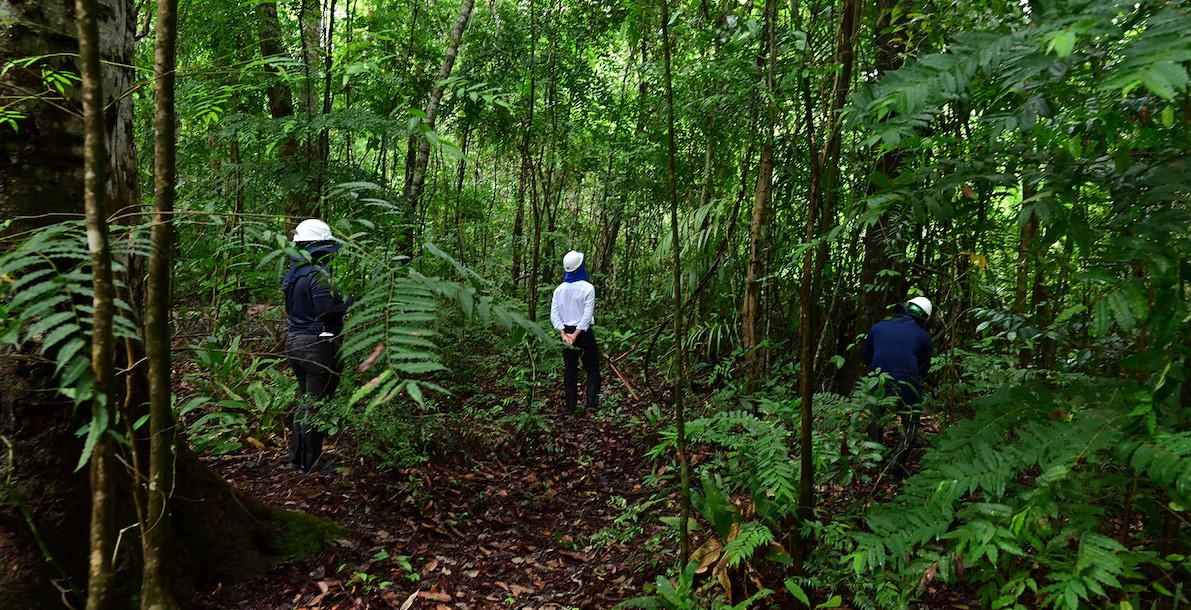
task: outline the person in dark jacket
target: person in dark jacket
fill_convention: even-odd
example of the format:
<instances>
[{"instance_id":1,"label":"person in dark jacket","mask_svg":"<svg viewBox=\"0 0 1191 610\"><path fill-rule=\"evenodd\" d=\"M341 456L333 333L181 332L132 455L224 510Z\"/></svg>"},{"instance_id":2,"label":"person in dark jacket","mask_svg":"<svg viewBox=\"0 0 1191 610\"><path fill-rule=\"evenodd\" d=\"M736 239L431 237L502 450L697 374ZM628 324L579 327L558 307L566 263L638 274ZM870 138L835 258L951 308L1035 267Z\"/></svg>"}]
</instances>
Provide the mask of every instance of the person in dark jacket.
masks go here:
<instances>
[{"instance_id":1,"label":"person in dark jacket","mask_svg":"<svg viewBox=\"0 0 1191 610\"><path fill-rule=\"evenodd\" d=\"M315 468L322 453L323 433L313 421L313 403L331 398L339 385L342 369L338 354L339 339L347 303L330 289L330 257L342 245L332 237L330 227L322 220L308 219L300 223L295 230L294 241L310 257L295 258L282 282L288 320L288 329L285 348L288 362L298 381L298 403L292 426L291 451L287 467L308 472Z\"/></svg>"},{"instance_id":2,"label":"person in dark jacket","mask_svg":"<svg viewBox=\"0 0 1191 610\"><path fill-rule=\"evenodd\" d=\"M931 354L931 338L925 327L933 311L932 303L925 297L916 297L897 307L894 316L876 324L871 328L863 345L862 360L875 373L884 373L890 376L884 387L886 396L897 396L898 410L902 430L900 438L890 457L889 471L893 480L899 480L908 474L904 464L915 440L920 422L920 413L916 406L922 398L923 380L930 368ZM876 420L880 414L874 414L874 421L869 427L869 434L874 442L880 442L882 431Z\"/></svg>"}]
</instances>

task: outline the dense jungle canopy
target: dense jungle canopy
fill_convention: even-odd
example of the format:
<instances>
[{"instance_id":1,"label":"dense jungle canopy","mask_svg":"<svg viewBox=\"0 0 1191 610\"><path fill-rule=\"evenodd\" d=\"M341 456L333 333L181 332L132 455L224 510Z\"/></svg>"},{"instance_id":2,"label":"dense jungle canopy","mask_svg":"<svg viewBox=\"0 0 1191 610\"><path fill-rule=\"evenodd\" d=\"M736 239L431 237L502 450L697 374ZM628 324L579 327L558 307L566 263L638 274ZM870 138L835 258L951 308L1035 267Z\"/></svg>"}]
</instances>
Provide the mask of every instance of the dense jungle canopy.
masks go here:
<instances>
[{"instance_id":1,"label":"dense jungle canopy","mask_svg":"<svg viewBox=\"0 0 1191 610\"><path fill-rule=\"evenodd\" d=\"M577 607L732 608L816 607L1191 608L1191 293L1191 3L1186 0L646 0L400 0L156 0L0 1L0 608L564 608ZM342 335L343 386L316 414L330 442L328 470L307 476L282 469L297 388L283 357L287 317L278 283L300 251L290 237L304 218L323 218L344 246L334 257L334 289L352 297ZM904 482L888 471L898 408L860 357L869 328L914 296L930 297L932 356L922 399L923 426ZM567 251L585 252L605 381L599 409L574 413L562 408L560 341L548 317ZM873 423L893 437L869 439Z\"/></svg>"}]
</instances>

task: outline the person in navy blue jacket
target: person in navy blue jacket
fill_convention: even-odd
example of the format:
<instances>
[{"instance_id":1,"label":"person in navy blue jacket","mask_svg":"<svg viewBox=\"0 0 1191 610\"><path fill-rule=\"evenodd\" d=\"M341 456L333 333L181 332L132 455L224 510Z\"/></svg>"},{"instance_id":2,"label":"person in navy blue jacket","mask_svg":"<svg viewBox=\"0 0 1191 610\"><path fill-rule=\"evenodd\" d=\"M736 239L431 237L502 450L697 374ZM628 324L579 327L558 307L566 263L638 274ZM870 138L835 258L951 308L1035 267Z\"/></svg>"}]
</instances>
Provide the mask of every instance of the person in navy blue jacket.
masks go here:
<instances>
[{"instance_id":1,"label":"person in navy blue jacket","mask_svg":"<svg viewBox=\"0 0 1191 610\"><path fill-rule=\"evenodd\" d=\"M922 296L913 298L896 308L894 316L871 327L863 346L862 360L875 373L887 373L890 377L884 388L886 396L898 396L898 411L902 429L900 438L889 460L889 470L894 480L899 480L907 475L905 463L918 431L921 412L915 407L922 397L924 379L930 368L931 354L931 338L925 327L934 309L930 300ZM869 434L874 442L880 442L882 431L876 420L879 414L874 414L874 421L869 427Z\"/></svg>"},{"instance_id":2,"label":"person in navy blue jacket","mask_svg":"<svg viewBox=\"0 0 1191 610\"><path fill-rule=\"evenodd\" d=\"M313 403L331 398L339 385L342 367L338 352L344 316L348 303L332 291L330 280L330 257L342 245L333 238L329 225L320 220L308 218L297 226L294 237L297 246L309 253L309 260L304 257L294 259L282 283L288 320L286 351L288 362L297 379L299 402L292 425L291 451L287 467L308 472L315 468L322 453L323 433L313 421Z\"/></svg>"}]
</instances>

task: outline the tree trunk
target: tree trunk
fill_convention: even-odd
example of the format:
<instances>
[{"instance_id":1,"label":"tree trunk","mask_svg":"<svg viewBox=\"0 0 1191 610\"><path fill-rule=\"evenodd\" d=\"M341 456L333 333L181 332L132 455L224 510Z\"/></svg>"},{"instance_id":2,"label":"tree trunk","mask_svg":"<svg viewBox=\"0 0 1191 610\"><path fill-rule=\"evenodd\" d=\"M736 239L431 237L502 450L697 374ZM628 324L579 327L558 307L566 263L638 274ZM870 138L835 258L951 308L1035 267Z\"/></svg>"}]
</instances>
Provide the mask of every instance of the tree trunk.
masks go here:
<instances>
[{"instance_id":1,"label":"tree trunk","mask_svg":"<svg viewBox=\"0 0 1191 610\"><path fill-rule=\"evenodd\" d=\"M758 350L762 333L758 332L761 302L760 278L765 276L769 233L766 229L773 179L774 132L778 111L769 100L774 99L776 85L777 41L776 0L766 0L764 11L764 52L760 54L759 63L765 66L765 86L767 94L762 102L764 109L765 142L762 146L753 210L750 223L750 245L744 290L742 313L743 346L747 364L747 392L755 392L762 374L762 359Z\"/></svg>"},{"instance_id":2,"label":"tree trunk","mask_svg":"<svg viewBox=\"0 0 1191 610\"><path fill-rule=\"evenodd\" d=\"M149 456L144 493L146 508L142 525L142 557L141 610L164 610L175 607L171 582L170 497L173 487L174 446L177 436L171 405L171 337L169 327L170 293L173 241L173 210L175 194L176 124L174 97L176 54L176 0L158 0L155 59L155 94L154 208L145 310L145 352L148 363L149 405Z\"/></svg>"},{"instance_id":3,"label":"tree trunk","mask_svg":"<svg viewBox=\"0 0 1191 610\"><path fill-rule=\"evenodd\" d=\"M426 106L424 123L431 132L435 129L438 108L445 91L444 81L449 77L458 54L460 44L474 5L474 0L464 0L451 32L450 38L438 76ZM425 173L428 166L430 142L424 137L418 140L417 149L409 187L404 195L412 215L417 216L425 180ZM412 245L414 240L412 234L407 234L407 241Z\"/></svg>"},{"instance_id":4,"label":"tree trunk","mask_svg":"<svg viewBox=\"0 0 1191 610\"><path fill-rule=\"evenodd\" d=\"M685 332L682 311L683 307L682 286L681 245L679 238L678 203L676 181L676 151L671 62L672 56L668 26L670 19L668 0L662 0L661 31L663 43L665 90L665 99L667 115L667 188L670 206L670 222L672 245L672 265L675 315L673 315L673 327L675 338L674 357L674 415L677 434L676 443L677 457L680 473L680 494L681 498L679 522L680 554L679 569L684 569L690 557L689 517L691 510L691 474L686 452L684 399L686 380L685 369L686 357Z\"/></svg>"},{"instance_id":5,"label":"tree trunk","mask_svg":"<svg viewBox=\"0 0 1191 610\"><path fill-rule=\"evenodd\" d=\"M808 248L834 216L832 212L834 180L840 145L839 111L843 108L851 84L855 45L858 33L860 6L858 0L845 0L837 38L837 57L840 67L833 89L832 104L824 128L826 143L821 145L816 135L809 84L803 79L803 93L811 163L807 218L804 242L808 247L803 257L800 291L799 338L801 424L799 437L801 473L798 516L804 523L813 517L814 497L814 470L812 453L813 400L816 363L816 339L819 335L816 311L818 307L820 279L827 259L826 244L822 241L819 248ZM795 565L800 566L810 551L811 541L809 537L803 537L795 555Z\"/></svg>"},{"instance_id":6,"label":"tree trunk","mask_svg":"<svg viewBox=\"0 0 1191 610\"><path fill-rule=\"evenodd\" d=\"M901 276L881 278L881 271L901 271L890 253L899 251L897 237L890 229L890 213L884 212L874 224L864 229L864 252L860 273L860 306L849 338L858 336L884 317L890 302L898 299L903 295ZM896 15L904 15L903 0L880 0L874 31L877 35L877 58L875 68L879 75L897 69L904 65L905 35L894 21ZM869 180L867 193L872 196L893 181L898 173L902 155L901 149L883 152L874 164L874 179ZM852 349L847 352L845 366L841 369L836 388L841 393L849 393L865 371L859 356L860 349Z\"/></svg>"},{"instance_id":7,"label":"tree trunk","mask_svg":"<svg viewBox=\"0 0 1191 610\"><path fill-rule=\"evenodd\" d=\"M769 233L766 229L766 213L771 195L774 157L774 149L771 134L768 143L762 146L756 189L755 201L750 223L750 245L742 311L743 347L745 351L747 366L747 392L755 392L762 375L762 361L758 346L761 340L761 335L758 331L759 321L758 313L761 295L760 278L764 276L764 251L768 246L768 237Z\"/></svg>"},{"instance_id":8,"label":"tree trunk","mask_svg":"<svg viewBox=\"0 0 1191 610\"><path fill-rule=\"evenodd\" d=\"M37 355L36 347L27 345L0 349L0 483L0 595L0 608L42 609L61 608L65 599L72 607L82 607L88 567L90 495L86 476L74 470L84 444L73 434L83 422L73 415L71 401L54 393L54 364ZM305 516L265 506L234 490L182 446L173 465L175 499L168 528L176 552L168 572L182 577L175 592L252 578L273 566L280 557L273 556L291 536L328 537L327 526ZM32 230L54 219L51 214L81 215L84 188L82 120L60 109L77 105L24 101L18 107L23 115L17 133L6 133L0 141L7 164L0 176L0 214L14 221L8 230ZM103 155L103 164L114 163L107 172L107 208L137 204L112 193L129 193L125 177L137 174L131 138L119 133L131 124L131 103L123 83L130 82L123 59L131 56L132 5L122 0L101 0L98 38L103 45L105 108L103 129L112 149ZM38 90L42 66L77 71L68 55L78 52L71 4L0 1L0 13L13 17L0 22L0 57L49 56L27 69L15 68L0 76L0 94L11 94L15 87ZM116 549L118 573L110 588L112 607L133 607L142 574L132 572L139 546L126 544ZM120 500L132 488L128 471L117 466L111 473L117 477L114 499ZM125 523L135 518L126 500L117 503L114 522ZM128 378L144 375L144 368L132 369ZM110 564L113 553L105 550L100 553Z\"/></svg>"},{"instance_id":9,"label":"tree trunk","mask_svg":"<svg viewBox=\"0 0 1191 610\"><path fill-rule=\"evenodd\" d=\"M539 197L537 182L537 174L531 166L529 170L529 199L532 217L532 240L530 266L527 276L527 316L532 321L537 321L538 297L538 290L541 268L542 203Z\"/></svg>"},{"instance_id":10,"label":"tree trunk","mask_svg":"<svg viewBox=\"0 0 1191 610\"><path fill-rule=\"evenodd\" d=\"M466 264L465 245L464 215L462 211L463 203L463 190L466 174L466 159L469 143L471 124L465 122L461 139L461 157L458 162L454 225L456 237L456 256L461 263Z\"/></svg>"},{"instance_id":11,"label":"tree trunk","mask_svg":"<svg viewBox=\"0 0 1191 610\"><path fill-rule=\"evenodd\" d=\"M524 218L525 214L526 193L529 188L532 177L532 159L530 149L536 100L536 52L537 24L534 0L529 0L528 8L530 15L530 53L528 66L529 74L529 90L526 102L526 116L519 150L521 162L517 194L517 204L513 235L513 284L515 288L520 285L524 274L523 267ZM529 290L531 296L527 296L527 304L531 299L536 286ZM533 275L529 273L531 280L524 282L528 285L533 283Z\"/></svg>"},{"instance_id":12,"label":"tree trunk","mask_svg":"<svg viewBox=\"0 0 1191 610\"><path fill-rule=\"evenodd\" d=\"M283 38L275 2L267 1L256 4L259 44L262 58L267 59L284 58L287 54L283 44ZM264 69L272 82L267 91L268 104L271 117L275 120L283 119L294 115L293 94L288 84L277 77L278 69L266 63ZM298 220L309 216L312 210L308 209L305 195L298 193L285 193L284 214L290 223L295 225ZM278 151L278 158L284 166L290 165L298 153L298 142L289 136L283 136L284 140Z\"/></svg>"},{"instance_id":13,"label":"tree trunk","mask_svg":"<svg viewBox=\"0 0 1191 610\"><path fill-rule=\"evenodd\" d=\"M115 543L115 467L110 430L114 417L115 364L113 354L113 328L115 312L115 286L108 236L107 216L104 202L107 166L103 88L97 14L99 9L96 0L75 0L75 12L78 35L84 133L83 161L84 165L83 196L92 285L91 368L94 380L91 421L88 436L92 448L90 457L91 510L89 567L87 585L87 610L106 610L112 603L115 574L113 551Z\"/></svg>"}]
</instances>

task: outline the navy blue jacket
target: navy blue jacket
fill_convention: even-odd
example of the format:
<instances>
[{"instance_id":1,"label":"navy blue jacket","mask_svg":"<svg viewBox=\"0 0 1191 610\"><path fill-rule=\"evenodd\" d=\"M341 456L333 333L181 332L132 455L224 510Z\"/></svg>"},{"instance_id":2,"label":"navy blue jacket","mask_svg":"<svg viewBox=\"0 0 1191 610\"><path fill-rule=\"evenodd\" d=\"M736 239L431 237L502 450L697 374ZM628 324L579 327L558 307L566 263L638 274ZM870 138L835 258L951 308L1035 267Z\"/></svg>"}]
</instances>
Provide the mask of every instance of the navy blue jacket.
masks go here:
<instances>
[{"instance_id":1,"label":"navy blue jacket","mask_svg":"<svg viewBox=\"0 0 1191 610\"><path fill-rule=\"evenodd\" d=\"M862 361L873 369L892 375L894 382L885 388L888 394L897 393L906 404L918 403L922 390L922 380L930 369L931 349L931 337L903 307L899 306L894 316L871 327L863 346Z\"/></svg>"},{"instance_id":2,"label":"navy blue jacket","mask_svg":"<svg viewBox=\"0 0 1191 610\"><path fill-rule=\"evenodd\" d=\"M341 297L332 292L329 280L330 272L326 257L315 254L315 261L294 260L282 283L282 289L285 294L286 310L289 316L288 335L317 335L327 332L337 335L341 332L343 325L343 317L348 305Z\"/></svg>"}]
</instances>

